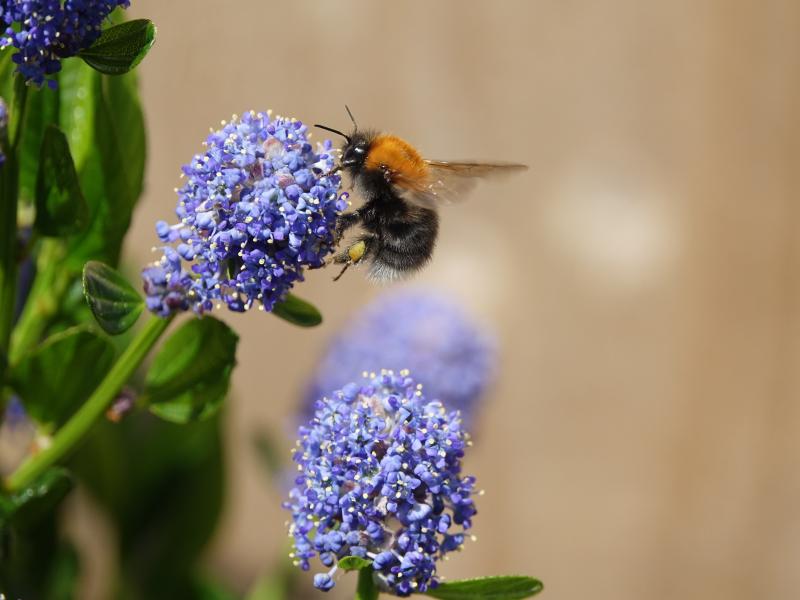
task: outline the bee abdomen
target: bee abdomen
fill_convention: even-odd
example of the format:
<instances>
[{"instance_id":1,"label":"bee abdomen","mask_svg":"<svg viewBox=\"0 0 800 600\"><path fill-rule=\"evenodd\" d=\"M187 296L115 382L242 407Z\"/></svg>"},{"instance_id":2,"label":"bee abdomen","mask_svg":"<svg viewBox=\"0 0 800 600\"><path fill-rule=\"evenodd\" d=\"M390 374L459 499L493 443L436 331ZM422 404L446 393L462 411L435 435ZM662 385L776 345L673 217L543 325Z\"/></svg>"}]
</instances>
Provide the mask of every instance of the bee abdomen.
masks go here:
<instances>
[{"instance_id":1,"label":"bee abdomen","mask_svg":"<svg viewBox=\"0 0 800 600\"><path fill-rule=\"evenodd\" d=\"M416 249L412 251L400 250L384 247L384 249L375 256L370 266L369 275L373 280L388 281L401 279L410 275L425 266L431 257L432 249L428 251L423 251Z\"/></svg>"},{"instance_id":2,"label":"bee abdomen","mask_svg":"<svg viewBox=\"0 0 800 600\"><path fill-rule=\"evenodd\" d=\"M438 232L438 217L434 211L426 211L425 217L411 226L391 228L380 237L380 243L374 255L370 271L370 278L383 281L399 279L407 276L420 269L428 263L432 255L435 245Z\"/></svg>"}]
</instances>

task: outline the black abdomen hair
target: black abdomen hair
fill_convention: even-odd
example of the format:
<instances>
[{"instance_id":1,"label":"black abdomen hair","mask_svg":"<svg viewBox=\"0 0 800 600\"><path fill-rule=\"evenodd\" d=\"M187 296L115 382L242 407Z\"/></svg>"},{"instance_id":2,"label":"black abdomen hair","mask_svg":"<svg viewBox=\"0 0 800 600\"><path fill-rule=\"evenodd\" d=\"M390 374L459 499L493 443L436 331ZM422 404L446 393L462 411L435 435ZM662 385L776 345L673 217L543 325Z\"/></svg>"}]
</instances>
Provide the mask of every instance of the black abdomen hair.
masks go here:
<instances>
[{"instance_id":1,"label":"black abdomen hair","mask_svg":"<svg viewBox=\"0 0 800 600\"><path fill-rule=\"evenodd\" d=\"M371 262L369 271L370 277L380 280L393 280L409 275L423 267L431 258L438 233L438 215L434 210L416 205L400 197L391 186L386 183L382 176L377 177L372 173L363 173L360 182L362 190L368 201L359 211L362 227L369 233L375 235L369 258Z\"/></svg>"},{"instance_id":2,"label":"black abdomen hair","mask_svg":"<svg viewBox=\"0 0 800 600\"><path fill-rule=\"evenodd\" d=\"M380 280L391 280L401 278L422 268L431 259L438 232L438 215L432 210L413 207L404 219L382 224L382 231L377 232L378 246L375 251L369 273L372 278ZM370 229L365 223L365 229Z\"/></svg>"}]
</instances>

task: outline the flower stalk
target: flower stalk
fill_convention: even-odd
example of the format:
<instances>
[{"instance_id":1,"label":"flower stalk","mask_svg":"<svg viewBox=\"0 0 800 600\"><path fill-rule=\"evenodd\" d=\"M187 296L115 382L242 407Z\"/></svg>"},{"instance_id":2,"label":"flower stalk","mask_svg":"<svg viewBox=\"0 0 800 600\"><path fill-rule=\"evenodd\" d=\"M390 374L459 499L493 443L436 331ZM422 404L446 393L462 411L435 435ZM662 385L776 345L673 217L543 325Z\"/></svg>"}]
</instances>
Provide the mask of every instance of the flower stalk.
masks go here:
<instances>
[{"instance_id":1,"label":"flower stalk","mask_svg":"<svg viewBox=\"0 0 800 600\"><path fill-rule=\"evenodd\" d=\"M145 325L123 353L91 396L61 429L57 431L50 445L39 453L30 457L7 478L5 486L8 491L19 491L32 483L47 469L64 458L85 436L92 426L103 414L123 386L129 379L170 324L172 317L164 318L152 317Z\"/></svg>"}]
</instances>

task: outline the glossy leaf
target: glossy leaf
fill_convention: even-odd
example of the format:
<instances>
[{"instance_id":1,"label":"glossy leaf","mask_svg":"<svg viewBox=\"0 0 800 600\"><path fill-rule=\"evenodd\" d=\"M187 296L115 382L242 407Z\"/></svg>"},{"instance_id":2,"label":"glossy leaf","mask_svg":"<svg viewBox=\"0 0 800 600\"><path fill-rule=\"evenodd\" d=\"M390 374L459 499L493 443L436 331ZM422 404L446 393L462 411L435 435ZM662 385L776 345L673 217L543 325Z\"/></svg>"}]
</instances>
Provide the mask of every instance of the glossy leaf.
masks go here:
<instances>
[{"instance_id":1,"label":"glossy leaf","mask_svg":"<svg viewBox=\"0 0 800 600\"><path fill-rule=\"evenodd\" d=\"M48 125L43 136L38 165L38 172L36 184L36 212L35 227L42 235L60 237L75 233L86 225L88 218L88 208L79 184L78 177L65 134L54 125Z\"/></svg>"},{"instance_id":2,"label":"glossy leaf","mask_svg":"<svg viewBox=\"0 0 800 600\"><path fill-rule=\"evenodd\" d=\"M375 582L375 575L372 568L364 568L358 572L358 579L356 587L355 600L377 600L379 596L378 589Z\"/></svg>"},{"instance_id":3,"label":"glossy leaf","mask_svg":"<svg viewBox=\"0 0 800 600\"><path fill-rule=\"evenodd\" d=\"M19 191L21 203L32 203L36 197L40 158L45 133L48 125L57 121L60 93L45 86L40 89L28 86L27 90L26 107L24 113L24 122L19 143ZM18 114L20 109L11 107ZM20 115L12 113L12 117Z\"/></svg>"},{"instance_id":4,"label":"glossy leaf","mask_svg":"<svg viewBox=\"0 0 800 600\"><path fill-rule=\"evenodd\" d=\"M81 186L90 208L90 223L85 233L71 242L68 259L70 264L80 269L87 260L101 260L113 266L117 264L122 242L130 224L131 216L142 190L145 158L145 137L143 117L136 89L136 79L134 73L118 77L97 77L92 92L94 96L94 138L89 152L85 157L80 172Z\"/></svg>"},{"instance_id":5,"label":"glossy leaf","mask_svg":"<svg viewBox=\"0 0 800 600\"><path fill-rule=\"evenodd\" d=\"M14 366L11 375L12 385L18 393L28 414L40 423L59 426L64 423L89 396L105 375L113 363L115 351L109 339L81 325L53 335Z\"/></svg>"},{"instance_id":6,"label":"glossy leaf","mask_svg":"<svg viewBox=\"0 0 800 600\"><path fill-rule=\"evenodd\" d=\"M8 104L13 95L14 83L15 78L14 73L16 66L12 59L13 51L8 50L4 51L0 51L0 95L5 101Z\"/></svg>"},{"instance_id":7,"label":"glossy leaf","mask_svg":"<svg viewBox=\"0 0 800 600\"><path fill-rule=\"evenodd\" d=\"M102 73L109 75L119 75L127 72L139 64L155 42L156 29L153 23L145 18L122 23L106 29L90 48L81 51L78 55L89 65Z\"/></svg>"},{"instance_id":8,"label":"glossy leaf","mask_svg":"<svg viewBox=\"0 0 800 600\"><path fill-rule=\"evenodd\" d=\"M136 321L143 310L144 304L142 297L121 274L114 269L103 263L96 261L88 261L84 267L82 280L84 296L96 320L105 331L113 335L122 333L130 328Z\"/></svg>"},{"instance_id":9,"label":"glossy leaf","mask_svg":"<svg viewBox=\"0 0 800 600\"><path fill-rule=\"evenodd\" d=\"M540 581L529 577L521 576L492 576L465 580L460 580L444 582L434 589L427 590L426 595L443 600L511 600L527 598L537 594L542 591L543 587Z\"/></svg>"},{"instance_id":10,"label":"glossy leaf","mask_svg":"<svg viewBox=\"0 0 800 600\"><path fill-rule=\"evenodd\" d=\"M98 73L80 61L74 60L62 61L62 69L58 75L59 104L58 109L58 121L60 129L64 132L67 137L76 169L80 172L93 148L95 131L94 126L94 114L96 101L95 86L100 77Z\"/></svg>"},{"instance_id":11,"label":"glossy leaf","mask_svg":"<svg viewBox=\"0 0 800 600\"><path fill-rule=\"evenodd\" d=\"M372 564L371 560L356 556L346 556L339 560L338 567L346 571L356 571L368 567Z\"/></svg>"},{"instance_id":12,"label":"glossy leaf","mask_svg":"<svg viewBox=\"0 0 800 600\"><path fill-rule=\"evenodd\" d=\"M228 390L231 372L235 364L235 355L238 337L226 324L212 317L205 317L188 321L170 336L154 360L146 376L145 392L150 402L150 410L163 419L179 423L184 423L209 417L218 410Z\"/></svg>"},{"instance_id":13,"label":"glossy leaf","mask_svg":"<svg viewBox=\"0 0 800 600\"><path fill-rule=\"evenodd\" d=\"M322 321L322 315L316 307L292 294L287 294L286 298L281 302L275 305L272 311L275 315L293 324L305 327L311 327L319 325Z\"/></svg>"},{"instance_id":14,"label":"glossy leaf","mask_svg":"<svg viewBox=\"0 0 800 600\"><path fill-rule=\"evenodd\" d=\"M75 319L58 313L65 304L65 295L75 280L80 288L80 276L85 263L90 260L100 260L112 266L117 266L122 244L142 188L145 159L145 136L142 111L139 103L135 73L114 77L103 76L81 61L65 61L63 73L58 75L61 88L60 116L64 131L68 138L79 175L81 188L89 208L89 224L82 232L65 240L49 239L43 243L63 246L57 253L62 256L57 260L37 260L37 276L21 317L21 323L34 341L55 321L74 325ZM38 160L38 147L34 163ZM86 306L82 297L79 303Z\"/></svg>"},{"instance_id":15,"label":"glossy leaf","mask_svg":"<svg viewBox=\"0 0 800 600\"><path fill-rule=\"evenodd\" d=\"M76 280L80 292L80 277L85 263L90 260L100 260L112 266L116 266L133 211L142 188L145 157L145 137L142 111L139 103L135 73L114 77L102 76L83 62L65 60L63 72L59 74L60 103L59 112L62 128L67 136L79 176L81 188L89 208L89 224L82 232L65 240L49 239L43 242L56 252L39 253L36 278L20 319L20 330L27 332L25 349L42 337L42 333L56 321L69 325L78 322L67 314L60 314L62 308L69 313L75 312L65 305L65 295ZM79 293L80 305L87 306ZM33 168L38 159L38 145ZM57 253L58 259L50 258Z\"/></svg>"},{"instance_id":16,"label":"glossy leaf","mask_svg":"<svg viewBox=\"0 0 800 600\"><path fill-rule=\"evenodd\" d=\"M73 481L68 471L61 467L53 467L46 471L30 486L18 492L8 495L0 495L0 526L11 525L16 528L24 529L33 526L41 519L50 515L55 508L73 487Z\"/></svg>"}]
</instances>

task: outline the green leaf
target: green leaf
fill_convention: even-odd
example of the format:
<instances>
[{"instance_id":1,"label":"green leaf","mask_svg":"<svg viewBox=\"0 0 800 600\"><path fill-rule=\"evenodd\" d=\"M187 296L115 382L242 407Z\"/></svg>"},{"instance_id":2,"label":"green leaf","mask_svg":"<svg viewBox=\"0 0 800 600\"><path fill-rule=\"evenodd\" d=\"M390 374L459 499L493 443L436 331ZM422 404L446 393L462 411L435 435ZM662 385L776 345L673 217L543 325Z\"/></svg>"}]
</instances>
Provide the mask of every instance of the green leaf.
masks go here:
<instances>
[{"instance_id":1,"label":"green leaf","mask_svg":"<svg viewBox=\"0 0 800 600\"><path fill-rule=\"evenodd\" d=\"M109 339L92 331L85 326L80 326L52 335L32 352L24 356L16 366L12 367L11 383L19 394L27 413L40 423L60 426L80 407L103 378L113 362L115 351Z\"/></svg>"},{"instance_id":2,"label":"green leaf","mask_svg":"<svg viewBox=\"0 0 800 600\"><path fill-rule=\"evenodd\" d=\"M121 274L106 264L96 261L88 261L85 266L83 272L83 290L85 298L96 320L105 331L113 335L120 334L127 330L135 323L143 309L144 303L140 295Z\"/></svg>"},{"instance_id":3,"label":"green leaf","mask_svg":"<svg viewBox=\"0 0 800 600\"><path fill-rule=\"evenodd\" d=\"M113 132L113 140L118 152L117 161L122 160L125 169L119 169L119 163L105 163L104 169L115 174L120 171L125 176L112 180L116 186L124 186L131 211L143 190L146 156L146 133L145 122L138 94L138 78L134 72L120 77L103 77L104 91L105 116ZM102 135L98 139L104 144L110 145L110 140L106 140Z\"/></svg>"},{"instance_id":4,"label":"green leaf","mask_svg":"<svg viewBox=\"0 0 800 600\"><path fill-rule=\"evenodd\" d=\"M135 73L118 77L96 77L91 93L94 98L94 135L89 152L85 156L80 172L80 183L90 208L90 223L85 233L71 241L68 258L69 264L80 269L87 260L101 260L113 266L117 265L122 242L130 224L132 212L142 191L146 149L144 122L138 97Z\"/></svg>"},{"instance_id":5,"label":"green leaf","mask_svg":"<svg viewBox=\"0 0 800 600\"><path fill-rule=\"evenodd\" d=\"M346 571L356 571L371 566L372 562L371 560L356 556L346 556L338 561L338 567Z\"/></svg>"},{"instance_id":6,"label":"green leaf","mask_svg":"<svg viewBox=\"0 0 800 600\"><path fill-rule=\"evenodd\" d=\"M235 355L238 337L226 324L212 317L189 320L168 338L154 360L146 376L145 391L150 401L150 410L163 419L179 423L184 423L209 417L218 410L228 390L230 375L235 364Z\"/></svg>"},{"instance_id":7,"label":"green leaf","mask_svg":"<svg viewBox=\"0 0 800 600\"><path fill-rule=\"evenodd\" d=\"M272 311L275 315L293 324L305 327L311 327L319 325L322 321L322 316L318 309L311 304L291 294L287 294L286 298L281 302L275 305Z\"/></svg>"},{"instance_id":8,"label":"green leaf","mask_svg":"<svg viewBox=\"0 0 800 600\"><path fill-rule=\"evenodd\" d=\"M78 552L68 541L63 541L59 547L53 559L46 582L44 597L53 600L71 600L77 597L81 571L80 566L80 558Z\"/></svg>"},{"instance_id":9,"label":"green leaf","mask_svg":"<svg viewBox=\"0 0 800 600\"><path fill-rule=\"evenodd\" d=\"M541 581L525 576L492 576L472 579L444 582L434 589L427 590L426 595L443 600L512 600L526 598L538 594L543 588Z\"/></svg>"},{"instance_id":10,"label":"green leaf","mask_svg":"<svg viewBox=\"0 0 800 600\"><path fill-rule=\"evenodd\" d=\"M40 89L29 86L25 89L27 96L19 147L19 174L20 198L23 203L32 203L36 197L36 190L39 171L39 164L44 137L47 126L58 121L59 91L44 86ZM15 112L20 113L18 107Z\"/></svg>"},{"instance_id":11,"label":"green leaf","mask_svg":"<svg viewBox=\"0 0 800 600\"><path fill-rule=\"evenodd\" d=\"M8 47L0 52L0 95L5 101L8 104L12 98L14 85L14 73L16 65L11 58L15 50Z\"/></svg>"},{"instance_id":12,"label":"green leaf","mask_svg":"<svg viewBox=\"0 0 800 600\"><path fill-rule=\"evenodd\" d=\"M0 516L0 589L7 598L46 598L50 600L67 600L78 597L77 587L79 570L78 556L71 544L65 540L59 522L58 505L72 488L72 479L64 469L54 468L44 473L27 488L12 496L0 496L0 505L11 506L13 510L4 524Z\"/></svg>"},{"instance_id":13,"label":"green leaf","mask_svg":"<svg viewBox=\"0 0 800 600\"><path fill-rule=\"evenodd\" d=\"M153 23L145 18L122 23L106 29L91 47L77 54L89 65L102 73L109 75L119 75L127 72L139 64L155 42L156 29Z\"/></svg>"},{"instance_id":14,"label":"green leaf","mask_svg":"<svg viewBox=\"0 0 800 600\"><path fill-rule=\"evenodd\" d=\"M76 169L81 172L94 144L94 115L96 99L96 95L93 91L100 76L97 72L80 61L67 60L62 62L62 69L58 75L58 87L59 95L58 118L59 126L67 137Z\"/></svg>"},{"instance_id":15,"label":"green leaf","mask_svg":"<svg viewBox=\"0 0 800 600\"><path fill-rule=\"evenodd\" d=\"M88 218L88 208L79 184L78 177L65 134L54 125L48 125L45 130L40 152L36 188L36 214L35 227L42 235L60 237L75 233L86 225Z\"/></svg>"},{"instance_id":16,"label":"green leaf","mask_svg":"<svg viewBox=\"0 0 800 600\"><path fill-rule=\"evenodd\" d=\"M81 189L89 207L89 224L82 232L66 239L50 238L41 243L57 247L59 258L55 261L39 252L36 278L22 314L18 330L26 332L23 345L16 344L17 351L10 355L17 360L57 319L68 325L77 323L70 316L58 314L64 305L66 291L72 289L71 282L76 281L79 287L82 269L88 260L100 260L114 267L118 264L121 247L142 189L146 148L143 116L138 97L136 72L116 77L103 76L81 61L68 61L59 75L60 102L58 107L61 127L67 136L79 176ZM35 184L40 142L32 159ZM22 136L24 142L30 131L27 125ZM80 304L86 306L81 296Z\"/></svg>"},{"instance_id":17,"label":"green leaf","mask_svg":"<svg viewBox=\"0 0 800 600\"><path fill-rule=\"evenodd\" d=\"M0 527L10 524L17 528L25 529L36 525L39 520L50 515L55 508L73 487L73 481L68 471L61 467L53 467L46 471L30 487L13 494L0 496Z\"/></svg>"},{"instance_id":18,"label":"green leaf","mask_svg":"<svg viewBox=\"0 0 800 600\"><path fill-rule=\"evenodd\" d=\"M59 77L59 116L61 128L67 136L79 176L81 188L89 208L89 224L81 233L66 239L52 238L44 240L37 254L37 275L20 319L18 331L25 333L11 354L11 359L18 359L58 319L63 326L77 323L71 314L59 314L65 305L65 293L73 288L72 283L77 282L79 292L82 268L88 260L100 260L112 266L117 266L122 244L131 221L131 216L142 189L145 158L145 136L142 112L138 98L135 72L116 77L103 76L81 61L67 60ZM34 184L40 143L32 159ZM45 245L54 247L55 252L44 252ZM82 297L79 293L80 305L89 311ZM24 141L29 132L27 126L22 136Z\"/></svg>"},{"instance_id":19,"label":"green leaf","mask_svg":"<svg viewBox=\"0 0 800 600\"><path fill-rule=\"evenodd\" d=\"M373 569L371 567L362 569L358 573L358 578L354 600L377 600L379 596L378 589L375 582L375 575Z\"/></svg>"}]
</instances>

